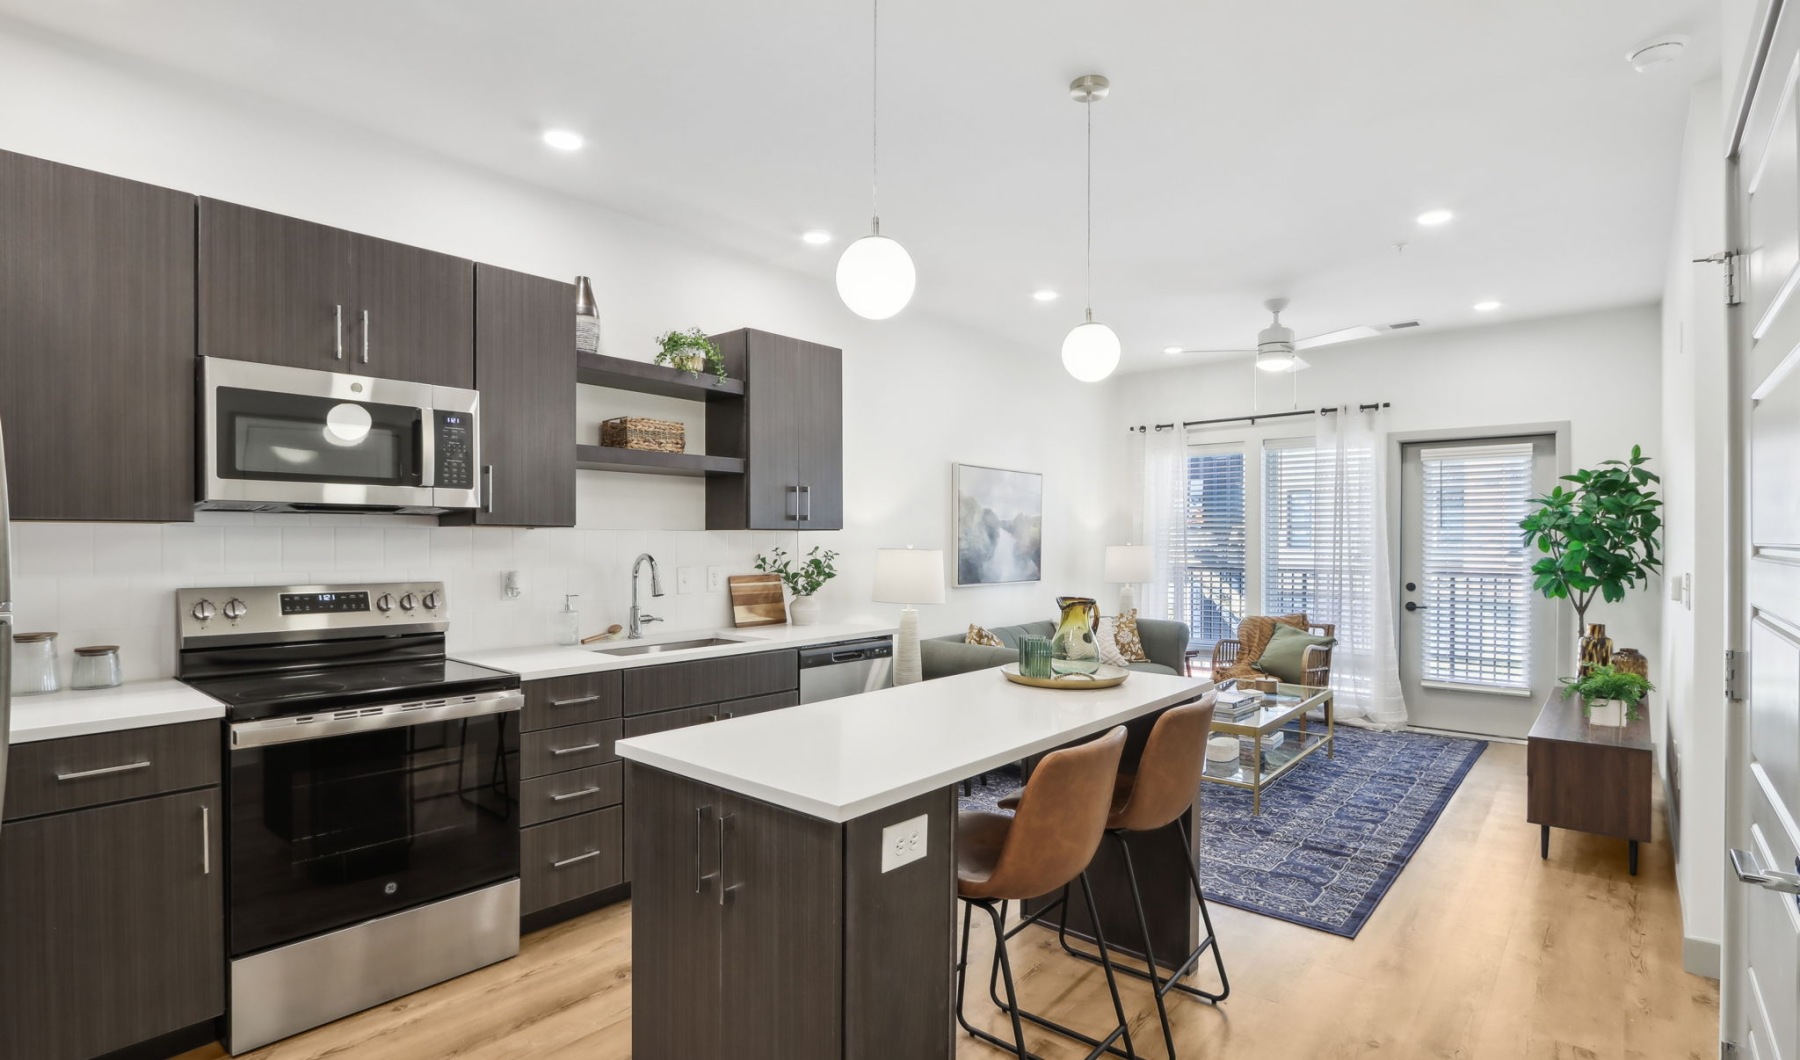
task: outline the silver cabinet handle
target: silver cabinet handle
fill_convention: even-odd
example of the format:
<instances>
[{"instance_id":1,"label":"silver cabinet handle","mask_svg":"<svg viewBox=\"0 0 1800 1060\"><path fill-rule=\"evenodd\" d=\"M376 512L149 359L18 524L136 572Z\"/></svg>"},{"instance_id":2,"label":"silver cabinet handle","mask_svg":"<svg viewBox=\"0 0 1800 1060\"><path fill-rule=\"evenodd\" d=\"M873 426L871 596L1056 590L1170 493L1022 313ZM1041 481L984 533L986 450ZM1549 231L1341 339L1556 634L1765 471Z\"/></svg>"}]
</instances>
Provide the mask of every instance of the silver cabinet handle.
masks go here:
<instances>
[{"instance_id":1,"label":"silver cabinet handle","mask_svg":"<svg viewBox=\"0 0 1800 1060\"><path fill-rule=\"evenodd\" d=\"M370 344L370 312L365 308L361 313L362 327L361 341L362 339L361 360L364 365L369 364Z\"/></svg>"},{"instance_id":2,"label":"silver cabinet handle","mask_svg":"<svg viewBox=\"0 0 1800 1060\"><path fill-rule=\"evenodd\" d=\"M1733 867L1738 879L1742 882L1753 884L1776 892L1793 895L1800 895L1800 875L1769 869L1763 865L1757 852L1734 849L1730 850Z\"/></svg>"},{"instance_id":3,"label":"silver cabinet handle","mask_svg":"<svg viewBox=\"0 0 1800 1060\"><path fill-rule=\"evenodd\" d=\"M209 876L211 872L210 859L210 832L209 809L204 803L201 807L203 865L203 875Z\"/></svg>"},{"instance_id":4,"label":"silver cabinet handle","mask_svg":"<svg viewBox=\"0 0 1800 1060\"><path fill-rule=\"evenodd\" d=\"M812 512L810 485L803 485L799 487L799 495L804 501L804 511L797 517L802 521L810 521Z\"/></svg>"},{"instance_id":5,"label":"silver cabinet handle","mask_svg":"<svg viewBox=\"0 0 1800 1060\"><path fill-rule=\"evenodd\" d=\"M494 510L493 465L484 465L482 469L483 483L483 498L482 511L487 514L492 514Z\"/></svg>"},{"instance_id":6,"label":"silver cabinet handle","mask_svg":"<svg viewBox=\"0 0 1800 1060\"><path fill-rule=\"evenodd\" d=\"M343 325L343 306L339 303L335 308L335 358L341 362L344 358Z\"/></svg>"},{"instance_id":7,"label":"silver cabinet handle","mask_svg":"<svg viewBox=\"0 0 1800 1060\"><path fill-rule=\"evenodd\" d=\"M56 778L59 782L76 780L100 776L118 774L149 768L152 764L148 759L130 763L76 772L56 774Z\"/></svg>"},{"instance_id":8,"label":"silver cabinet handle","mask_svg":"<svg viewBox=\"0 0 1800 1060\"><path fill-rule=\"evenodd\" d=\"M705 843L704 815L712 808L710 806L695 807L695 849L694 854L695 894L703 893L705 882L712 877L703 872L703 851Z\"/></svg>"},{"instance_id":9,"label":"silver cabinet handle","mask_svg":"<svg viewBox=\"0 0 1800 1060\"><path fill-rule=\"evenodd\" d=\"M727 836L729 823L734 819L734 814L725 814L718 817L718 905L722 907L728 904L728 894L733 888L728 886L727 859Z\"/></svg>"},{"instance_id":10,"label":"silver cabinet handle","mask_svg":"<svg viewBox=\"0 0 1800 1060\"><path fill-rule=\"evenodd\" d=\"M552 868L559 869L599 856L600 851L596 849L570 858L552 862Z\"/></svg>"},{"instance_id":11,"label":"silver cabinet handle","mask_svg":"<svg viewBox=\"0 0 1800 1060\"><path fill-rule=\"evenodd\" d=\"M799 495L800 487L796 485L786 487L786 493L792 497L793 501L793 510L791 515L787 515L785 503L784 506L784 517L793 519L798 521L800 517L800 504Z\"/></svg>"},{"instance_id":12,"label":"silver cabinet handle","mask_svg":"<svg viewBox=\"0 0 1800 1060\"><path fill-rule=\"evenodd\" d=\"M550 753L554 756L558 756L600 749L601 745L598 741L567 748L553 748Z\"/></svg>"},{"instance_id":13,"label":"silver cabinet handle","mask_svg":"<svg viewBox=\"0 0 1800 1060\"><path fill-rule=\"evenodd\" d=\"M584 797L599 793L602 789L598 786L592 786L575 792L556 794L550 796L551 801L557 802Z\"/></svg>"},{"instance_id":14,"label":"silver cabinet handle","mask_svg":"<svg viewBox=\"0 0 1800 1060\"><path fill-rule=\"evenodd\" d=\"M549 705L553 707L563 707L579 705L594 702L599 700L600 696L596 694L588 696L563 700L552 700Z\"/></svg>"}]
</instances>

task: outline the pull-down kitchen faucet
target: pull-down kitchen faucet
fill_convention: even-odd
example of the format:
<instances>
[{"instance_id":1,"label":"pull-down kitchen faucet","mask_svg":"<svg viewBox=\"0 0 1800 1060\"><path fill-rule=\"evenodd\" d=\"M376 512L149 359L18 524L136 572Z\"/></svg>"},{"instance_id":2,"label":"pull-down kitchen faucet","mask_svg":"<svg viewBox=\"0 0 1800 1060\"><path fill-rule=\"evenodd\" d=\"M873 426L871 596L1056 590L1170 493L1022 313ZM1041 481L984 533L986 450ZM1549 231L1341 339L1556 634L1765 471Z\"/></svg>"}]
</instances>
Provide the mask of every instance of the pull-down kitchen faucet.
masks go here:
<instances>
[{"instance_id":1,"label":"pull-down kitchen faucet","mask_svg":"<svg viewBox=\"0 0 1800 1060\"><path fill-rule=\"evenodd\" d=\"M638 639L643 637L642 627L644 623L662 621L659 617L641 611L638 600L638 580L641 567L647 560L650 566L652 583L651 588L651 597L660 597L664 595L660 582L660 574L656 559L647 552L639 555L634 562L631 575L632 601L629 617L629 638Z\"/></svg>"}]
</instances>

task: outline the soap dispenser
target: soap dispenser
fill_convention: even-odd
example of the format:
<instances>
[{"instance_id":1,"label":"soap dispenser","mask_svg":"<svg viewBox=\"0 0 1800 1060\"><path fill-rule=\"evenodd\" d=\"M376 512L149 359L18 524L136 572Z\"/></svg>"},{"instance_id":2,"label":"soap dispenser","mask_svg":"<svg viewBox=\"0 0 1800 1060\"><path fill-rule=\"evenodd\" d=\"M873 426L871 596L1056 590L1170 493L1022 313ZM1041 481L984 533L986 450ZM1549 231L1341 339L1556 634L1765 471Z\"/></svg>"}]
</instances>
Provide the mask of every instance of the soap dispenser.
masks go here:
<instances>
[{"instance_id":1,"label":"soap dispenser","mask_svg":"<svg viewBox=\"0 0 1800 1060\"><path fill-rule=\"evenodd\" d=\"M556 615L556 642L561 645L577 645L580 640L579 615L574 603L578 598L578 594L566 594L564 608Z\"/></svg>"}]
</instances>

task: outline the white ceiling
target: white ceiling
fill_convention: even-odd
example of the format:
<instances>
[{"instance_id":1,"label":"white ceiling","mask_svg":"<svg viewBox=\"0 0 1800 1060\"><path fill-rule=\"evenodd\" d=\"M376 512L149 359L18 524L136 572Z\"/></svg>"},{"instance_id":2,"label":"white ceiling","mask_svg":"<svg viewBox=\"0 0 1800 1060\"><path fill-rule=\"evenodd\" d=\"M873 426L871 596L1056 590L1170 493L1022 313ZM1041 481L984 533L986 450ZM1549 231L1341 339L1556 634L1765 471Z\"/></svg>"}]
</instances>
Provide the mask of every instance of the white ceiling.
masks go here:
<instances>
[{"instance_id":1,"label":"white ceiling","mask_svg":"<svg viewBox=\"0 0 1800 1060\"><path fill-rule=\"evenodd\" d=\"M1363 0L1130 0L890 0L882 6L882 225L912 252L920 277L915 307L1052 352L1082 312L1082 114L1065 87L1075 75L1099 71L1113 80L1112 97L1095 106L1094 308L1125 343L1125 371L1181 363L1162 347L1244 347L1265 323L1264 297L1292 296L1286 319L1301 334L1416 318L1433 328L1652 300L1659 294L1689 87L1717 69L1716 5L1702 0ZM0 12L82 41L300 105L464 160L661 222L829 282L838 251L867 227L869 5L851 0L648 0L307 0L0 0ZM1645 76L1622 61L1630 47L1666 31L1694 38L1682 63ZM544 148L538 134L551 125L580 130L590 145L573 157ZM1440 205L1458 213L1444 228L1420 229L1414 215ZM805 247L797 235L814 226L838 235L830 247ZM1029 292L1045 285L1064 292L1057 303L1036 304ZM1491 297L1506 308L1484 317L1469 306Z\"/></svg>"}]
</instances>

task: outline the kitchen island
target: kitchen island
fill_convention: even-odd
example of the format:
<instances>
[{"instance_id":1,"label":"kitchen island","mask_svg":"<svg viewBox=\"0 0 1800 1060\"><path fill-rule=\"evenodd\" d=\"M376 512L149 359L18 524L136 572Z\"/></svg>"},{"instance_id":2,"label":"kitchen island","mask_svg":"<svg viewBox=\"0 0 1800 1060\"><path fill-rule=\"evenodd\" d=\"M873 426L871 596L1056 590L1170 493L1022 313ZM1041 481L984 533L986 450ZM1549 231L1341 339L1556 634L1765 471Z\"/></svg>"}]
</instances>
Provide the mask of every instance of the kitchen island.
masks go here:
<instances>
[{"instance_id":1,"label":"kitchen island","mask_svg":"<svg viewBox=\"0 0 1800 1060\"><path fill-rule=\"evenodd\" d=\"M1055 692L1011 684L996 670L987 670L617 742L617 753L626 760L633 880L633 1054L648 1057L808 1060L815 1058L949 1058L954 1054L951 1011L955 932L954 829L958 781L1125 724L1134 731L1126 760L1133 760L1156 713L1205 693L1210 681L1139 672L1117 688ZM1146 888L1154 935L1194 943L1199 929L1185 879L1151 868L1146 885L1165 875L1180 887ZM1127 895L1096 865L1096 896L1107 924L1129 916Z\"/></svg>"}]
</instances>

